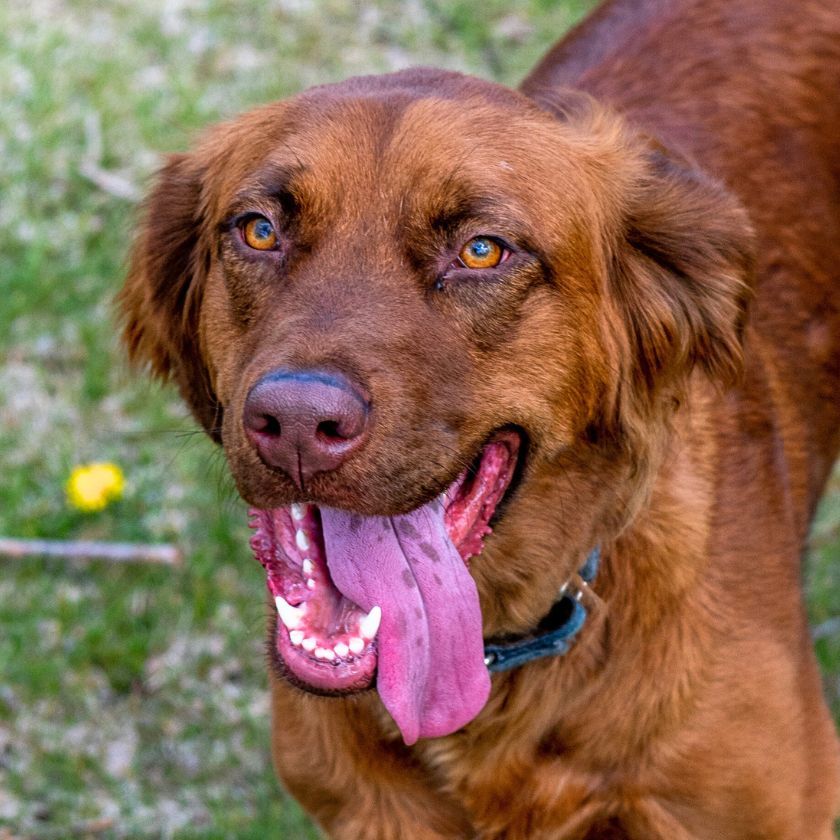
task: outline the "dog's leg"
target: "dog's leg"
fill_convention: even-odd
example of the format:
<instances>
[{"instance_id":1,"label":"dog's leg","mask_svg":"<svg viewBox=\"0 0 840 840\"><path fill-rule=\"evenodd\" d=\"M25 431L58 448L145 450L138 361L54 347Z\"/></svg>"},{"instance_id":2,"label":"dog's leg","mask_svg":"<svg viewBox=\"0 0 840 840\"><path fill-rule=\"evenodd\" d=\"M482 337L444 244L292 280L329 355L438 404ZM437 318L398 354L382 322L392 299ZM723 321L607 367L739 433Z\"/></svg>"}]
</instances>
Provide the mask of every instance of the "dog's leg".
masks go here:
<instances>
[{"instance_id":1,"label":"dog's leg","mask_svg":"<svg viewBox=\"0 0 840 840\"><path fill-rule=\"evenodd\" d=\"M370 707L374 698L363 697L346 702L306 695L283 682L272 681L272 752L276 770L289 791L333 840L466 840L477 836L464 812L436 788L432 776L411 759L400 740L384 740L382 728Z\"/></svg>"}]
</instances>

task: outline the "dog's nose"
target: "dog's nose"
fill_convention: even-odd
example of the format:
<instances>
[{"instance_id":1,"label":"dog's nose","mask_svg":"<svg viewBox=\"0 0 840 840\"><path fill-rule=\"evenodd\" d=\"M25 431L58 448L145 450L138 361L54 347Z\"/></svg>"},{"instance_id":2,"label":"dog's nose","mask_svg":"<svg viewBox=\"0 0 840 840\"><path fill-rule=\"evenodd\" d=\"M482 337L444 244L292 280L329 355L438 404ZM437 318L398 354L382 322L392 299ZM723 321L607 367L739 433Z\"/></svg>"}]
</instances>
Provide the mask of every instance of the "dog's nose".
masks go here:
<instances>
[{"instance_id":1,"label":"dog's nose","mask_svg":"<svg viewBox=\"0 0 840 840\"><path fill-rule=\"evenodd\" d=\"M243 421L246 434L263 461L270 466L282 469L301 487L316 473L334 470L363 445L367 438L370 410L367 400L343 375L331 371L279 369L266 374L251 389L245 401Z\"/></svg>"}]
</instances>

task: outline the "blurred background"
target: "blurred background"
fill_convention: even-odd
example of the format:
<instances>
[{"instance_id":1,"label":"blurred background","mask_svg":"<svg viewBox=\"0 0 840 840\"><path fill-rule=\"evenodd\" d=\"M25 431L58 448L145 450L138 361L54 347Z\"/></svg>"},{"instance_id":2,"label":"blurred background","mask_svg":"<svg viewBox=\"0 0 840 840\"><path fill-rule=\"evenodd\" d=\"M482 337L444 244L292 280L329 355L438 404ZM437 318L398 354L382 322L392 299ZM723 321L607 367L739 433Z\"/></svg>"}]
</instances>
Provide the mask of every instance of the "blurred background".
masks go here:
<instances>
[{"instance_id":1,"label":"blurred background","mask_svg":"<svg viewBox=\"0 0 840 840\"><path fill-rule=\"evenodd\" d=\"M295 805L281 793L270 770L267 684L263 651L264 575L248 551L246 517L218 454L196 429L172 391L128 375L117 342L111 300L121 281L138 203L163 152L185 150L204 126L254 105L353 74L389 71L416 64L440 65L516 84L553 41L586 11L587 0L399 0L358 3L305 0L27 0L0 8L0 536L176 542L187 559L181 567L0 557L0 838L201 837L307 838L317 836ZM807 575L809 606L830 702L840 712L840 484L837 474L814 529ZM125 473L125 493L100 511L85 512L68 503L64 486L76 464L112 461Z\"/></svg>"}]
</instances>

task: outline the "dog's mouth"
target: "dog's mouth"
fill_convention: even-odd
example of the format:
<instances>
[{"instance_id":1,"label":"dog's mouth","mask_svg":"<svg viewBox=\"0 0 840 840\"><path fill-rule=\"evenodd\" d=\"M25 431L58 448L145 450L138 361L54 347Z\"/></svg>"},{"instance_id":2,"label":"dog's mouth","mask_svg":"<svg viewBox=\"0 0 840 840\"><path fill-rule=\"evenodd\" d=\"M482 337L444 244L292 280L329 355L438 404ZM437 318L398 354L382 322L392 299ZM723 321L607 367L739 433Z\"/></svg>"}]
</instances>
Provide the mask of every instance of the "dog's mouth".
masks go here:
<instances>
[{"instance_id":1,"label":"dog's mouth","mask_svg":"<svg viewBox=\"0 0 840 840\"><path fill-rule=\"evenodd\" d=\"M492 518L511 485L519 464L521 438L517 432L503 431L494 435L483 447L473 466L465 471L438 497L405 515L365 516L315 504L296 504L271 510L251 510L252 548L267 573L267 587L277 608L271 651L273 660L293 683L319 694L344 694L364 690L375 682L382 700L409 745L421 737L439 737L459 729L479 713L489 694L489 675L484 664L481 614L475 585L466 562L481 551Z\"/></svg>"}]
</instances>

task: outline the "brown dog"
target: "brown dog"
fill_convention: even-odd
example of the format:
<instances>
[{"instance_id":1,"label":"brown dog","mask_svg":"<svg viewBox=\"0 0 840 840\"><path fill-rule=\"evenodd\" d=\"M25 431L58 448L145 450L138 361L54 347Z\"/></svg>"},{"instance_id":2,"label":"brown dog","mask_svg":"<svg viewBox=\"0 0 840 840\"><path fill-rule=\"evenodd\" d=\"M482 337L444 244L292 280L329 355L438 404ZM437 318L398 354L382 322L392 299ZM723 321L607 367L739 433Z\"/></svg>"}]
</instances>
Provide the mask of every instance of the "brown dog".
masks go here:
<instances>
[{"instance_id":1,"label":"brown dog","mask_svg":"<svg viewBox=\"0 0 840 840\"><path fill-rule=\"evenodd\" d=\"M317 88L214 129L193 153L171 157L152 196L122 299L130 355L175 381L205 430L223 445L241 494L254 506L254 550L265 567L272 601L273 755L281 779L330 835L337 838L572 838L828 840L838 801L838 753L800 599L800 560L812 513L840 444L840 10L833 0L618 0L603 7L551 52L517 92L458 74L423 69Z\"/></svg>"}]
</instances>

